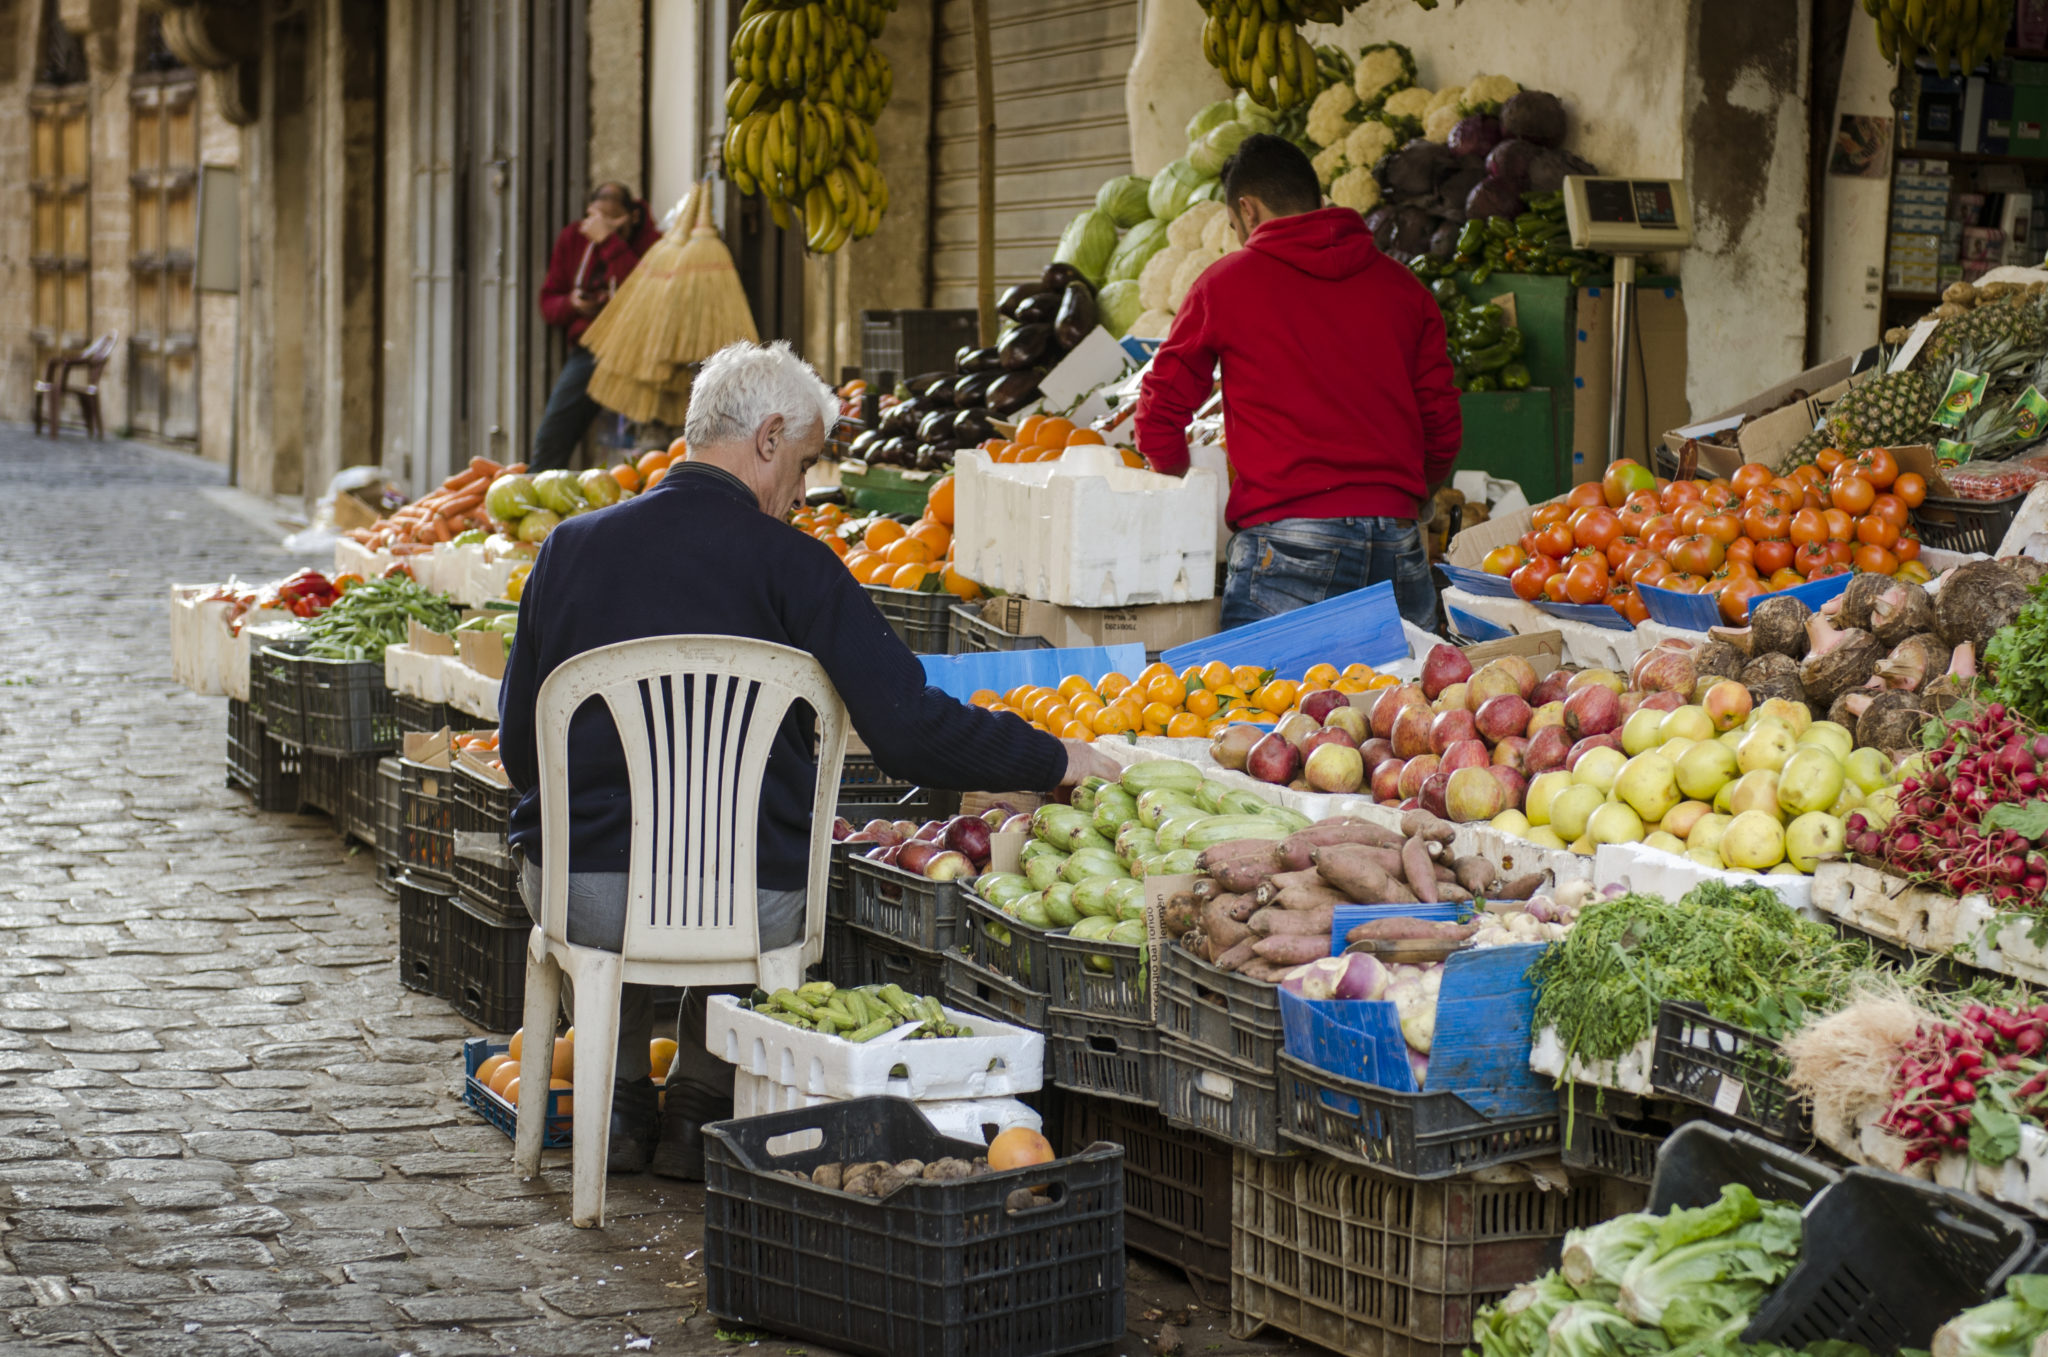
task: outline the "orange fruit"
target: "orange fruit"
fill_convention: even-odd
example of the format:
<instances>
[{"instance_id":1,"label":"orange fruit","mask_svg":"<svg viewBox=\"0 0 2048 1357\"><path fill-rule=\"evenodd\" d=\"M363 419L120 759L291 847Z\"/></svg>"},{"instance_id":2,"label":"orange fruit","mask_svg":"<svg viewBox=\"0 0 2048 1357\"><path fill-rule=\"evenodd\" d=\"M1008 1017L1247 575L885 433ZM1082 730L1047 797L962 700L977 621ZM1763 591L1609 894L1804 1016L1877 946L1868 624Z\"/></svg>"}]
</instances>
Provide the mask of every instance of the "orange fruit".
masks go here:
<instances>
[{"instance_id":1,"label":"orange fruit","mask_svg":"<svg viewBox=\"0 0 2048 1357\"><path fill-rule=\"evenodd\" d=\"M1358 680L1368 680L1375 676L1375 671L1369 666L1362 663L1353 663L1346 666L1341 673L1341 677Z\"/></svg>"},{"instance_id":2,"label":"orange fruit","mask_svg":"<svg viewBox=\"0 0 2048 1357\"><path fill-rule=\"evenodd\" d=\"M574 1101L569 1093L573 1088L573 1082L565 1079L550 1079L550 1090L562 1090L563 1095L556 1101L552 1111L555 1116L566 1116L573 1114Z\"/></svg>"},{"instance_id":3,"label":"orange fruit","mask_svg":"<svg viewBox=\"0 0 2048 1357\"><path fill-rule=\"evenodd\" d=\"M1186 686L1179 677L1169 674L1155 677L1143 686L1147 701L1176 709L1182 706L1187 696Z\"/></svg>"},{"instance_id":4,"label":"orange fruit","mask_svg":"<svg viewBox=\"0 0 2048 1357\"><path fill-rule=\"evenodd\" d=\"M893 575L888 578L889 587L901 590L923 592L927 578L932 572L927 564L920 562L908 562L895 567ZM878 578L877 583L883 582Z\"/></svg>"},{"instance_id":5,"label":"orange fruit","mask_svg":"<svg viewBox=\"0 0 2048 1357\"><path fill-rule=\"evenodd\" d=\"M1046 416L1035 414L1025 417L1016 427L1015 442L1020 445L1032 445L1036 443L1039 430L1046 421Z\"/></svg>"},{"instance_id":6,"label":"orange fruit","mask_svg":"<svg viewBox=\"0 0 2048 1357\"><path fill-rule=\"evenodd\" d=\"M650 1042L650 1065L657 1077L664 1077L673 1061L678 1049L676 1041L668 1038L656 1038Z\"/></svg>"},{"instance_id":7,"label":"orange fruit","mask_svg":"<svg viewBox=\"0 0 2048 1357\"><path fill-rule=\"evenodd\" d=\"M1096 733L1101 735L1125 733L1133 729L1134 724L1128 712L1121 706L1111 705L1094 714L1089 723Z\"/></svg>"},{"instance_id":8,"label":"orange fruit","mask_svg":"<svg viewBox=\"0 0 2048 1357\"><path fill-rule=\"evenodd\" d=\"M1135 681L1141 688L1161 677L1176 677L1174 669L1162 661L1155 661L1140 671Z\"/></svg>"},{"instance_id":9,"label":"orange fruit","mask_svg":"<svg viewBox=\"0 0 2048 1357\"><path fill-rule=\"evenodd\" d=\"M1040 461L1059 460L1064 448L1045 445L1041 445L1026 450L1027 455L1019 460Z\"/></svg>"},{"instance_id":10,"label":"orange fruit","mask_svg":"<svg viewBox=\"0 0 2048 1357\"><path fill-rule=\"evenodd\" d=\"M890 542L882 550L883 559L894 565L925 564L930 562L936 554L927 542L919 538L905 536Z\"/></svg>"},{"instance_id":11,"label":"orange fruit","mask_svg":"<svg viewBox=\"0 0 2048 1357\"><path fill-rule=\"evenodd\" d=\"M1275 715L1283 714L1294 706L1299 694L1299 684L1291 680L1276 679L1269 682L1261 688L1255 696L1255 701L1260 708Z\"/></svg>"},{"instance_id":12,"label":"orange fruit","mask_svg":"<svg viewBox=\"0 0 2048 1357\"><path fill-rule=\"evenodd\" d=\"M1303 685L1313 685L1320 688L1332 687L1341 675L1334 666L1327 663L1320 663L1309 668L1303 677Z\"/></svg>"},{"instance_id":13,"label":"orange fruit","mask_svg":"<svg viewBox=\"0 0 2048 1357\"><path fill-rule=\"evenodd\" d=\"M1173 738L1196 738L1204 733L1205 723L1202 718L1190 712L1181 712L1172 716L1166 726L1166 735Z\"/></svg>"},{"instance_id":14,"label":"orange fruit","mask_svg":"<svg viewBox=\"0 0 2048 1357\"><path fill-rule=\"evenodd\" d=\"M849 554L851 549L846 542L835 533L827 531L821 531L818 535L820 540L824 542L834 554L844 560Z\"/></svg>"},{"instance_id":15,"label":"orange fruit","mask_svg":"<svg viewBox=\"0 0 2048 1357\"><path fill-rule=\"evenodd\" d=\"M1113 700L1132 686L1132 680L1118 671L1111 671L1098 680L1095 686L1097 691L1103 698Z\"/></svg>"},{"instance_id":16,"label":"orange fruit","mask_svg":"<svg viewBox=\"0 0 2048 1357\"><path fill-rule=\"evenodd\" d=\"M1092 742L1097 733L1090 726L1077 718L1059 733L1060 738L1076 740L1085 743Z\"/></svg>"},{"instance_id":17,"label":"orange fruit","mask_svg":"<svg viewBox=\"0 0 2048 1357\"><path fill-rule=\"evenodd\" d=\"M879 519L869 525L862 537L863 545L873 550L879 550L907 535L903 524L891 519Z\"/></svg>"},{"instance_id":18,"label":"orange fruit","mask_svg":"<svg viewBox=\"0 0 2048 1357\"><path fill-rule=\"evenodd\" d=\"M1166 728L1176 713L1174 709L1162 703L1155 702L1147 705L1142 709L1141 715L1144 724L1151 733L1164 733Z\"/></svg>"},{"instance_id":19,"label":"orange fruit","mask_svg":"<svg viewBox=\"0 0 2048 1357\"><path fill-rule=\"evenodd\" d=\"M982 596L982 591L978 583L966 577L955 568L949 560L941 573L942 587L964 601L972 601Z\"/></svg>"},{"instance_id":20,"label":"orange fruit","mask_svg":"<svg viewBox=\"0 0 2048 1357\"><path fill-rule=\"evenodd\" d=\"M1204 689L1200 689L1188 694L1185 702L1186 712L1203 720L1214 716L1220 709L1221 701L1214 692Z\"/></svg>"},{"instance_id":21,"label":"orange fruit","mask_svg":"<svg viewBox=\"0 0 2048 1357\"><path fill-rule=\"evenodd\" d=\"M990 689L978 689L970 696L970 705L986 709L1002 702L1002 695Z\"/></svg>"},{"instance_id":22,"label":"orange fruit","mask_svg":"<svg viewBox=\"0 0 2048 1357\"><path fill-rule=\"evenodd\" d=\"M520 1060L523 1047L523 1027L511 1036L506 1054L515 1063Z\"/></svg>"},{"instance_id":23,"label":"orange fruit","mask_svg":"<svg viewBox=\"0 0 2048 1357\"><path fill-rule=\"evenodd\" d=\"M641 489L642 479L638 470L632 463L622 463L609 468L610 474L622 490L637 491Z\"/></svg>"},{"instance_id":24,"label":"orange fruit","mask_svg":"<svg viewBox=\"0 0 2048 1357\"><path fill-rule=\"evenodd\" d=\"M1148 464L1142 455L1133 449L1125 447L1119 449L1124 465L1134 469L1147 469Z\"/></svg>"},{"instance_id":25,"label":"orange fruit","mask_svg":"<svg viewBox=\"0 0 2048 1357\"><path fill-rule=\"evenodd\" d=\"M1234 683L1234 677L1231 668L1220 661L1212 661L1201 668L1201 678L1204 686L1211 689L1218 689Z\"/></svg>"},{"instance_id":26,"label":"orange fruit","mask_svg":"<svg viewBox=\"0 0 2048 1357\"><path fill-rule=\"evenodd\" d=\"M1048 727L1057 729L1073 723L1076 718L1075 713L1068 705L1055 698L1045 709L1044 719Z\"/></svg>"},{"instance_id":27,"label":"orange fruit","mask_svg":"<svg viewBox=\"0 0 2048 1357\"><path fill-rule=\"evenodd\" d=\"M1062 699L1070 701L1080 692L1093 692L1092 686L1086 678L1077 674L1070 674L1060 681L1057 690Z\"/></svg>"},{"instance_id":28,"label":"orange fruit","mask_svg":"<svg viewBox=\"0 0 2048 1357\"><path fill-rule=\"evenodd\" d=\"M929 516L937 522L951 528L954 523L954 513L955 477L949 474L935 482L928 497L926 511Z\"/></svg>"},{"instance_id":29,"label":"orange fruit","mask_svg":"<svg viewBox=\"0 0 2048 1357\"><path fill-rule=\"evenodd\" d=\"M682 436L677 436L667 448L668 459L672 461L687 458L686 439Z\"/></svg>"},{"instance_id":30,"label":"orange fruit","mask_svg":"<svg viewBox=\"0 0 2048 1357\"><path fill-rule=\"evenodd\" d=\"M1234 685L1248 693L1255 691L1270 677L1270 671L1249 665L1239 665L1232 670L1232 681Z\"/></svg>"},{"instance_id":31,"label":"orange fruit","mask_svg":"<svg viewBox=\"0 0 2048 1357\"><path fill-rule=\"evenodd\" d=\"M1100 433L1091 428L1081 427L1072 429L1064 441L1065 448L1085 445L1105 445L1106 441Z\"/></svg>"},{"instance_id":32,"label":"orange fruit","mask_svg":"<svg viewBox=\"0 0 2048 1357\"><path fill-rule=\"evenodd\" d=\"M1347 678L1340 678L1333 686L1337 692L1349 694L1366 691L1366 681Z\"/></svg>"},{"instance_id":33,"label":"orange fruit","mask_svg":"<svg viewBox=\"0 0 2048 1357\"><path fill-rule=\"evenodd\" d=\"M520 1063L509 1061L496 1071L486 1086L501 1096L506 1096L505 1089L507 1085L516 1082L520 1072Z\"/></svg>"},{"instance_id":34,"label":"orange fruit","mask_svg":"<svg viewBox=\"0 0 2048 1357\"><path fill-rule=\"evenodd\" d=\"M643 490L650 491L662 482L666 475L667 467L663 466L654 469L652 473L648 475L644 483Z\"/></svg>"},{"instance_id":35,"label":"orange fruit","mask_svg":"<svg viewBox=\"0 0 2048 1357\"><path fill-rule=\"evenodd\" d=\"M570 1078L573 1071L574 1049L572 1040L566 1037L556 1040L552 1054L551 1075L555 1078Z\"/></svg>"},{"instance_id":36,"label":"orange fruit","mask_svg":"<svg viewBox=\"0 0 2048 1357\"><path fill-rule=\"evenodd\" d=\"M497 1091L500 1097L506 1102L516 1108L518 1103L518 1093L521 1081L516 1075L507 1080L503 1088Z\"/></svg>"},{"instance_id":37,"label":"orange fruit","mask_svg":"<svg viewBox=\"0 0 2048 1357\"><path fill-rule=\"evenodd\" d=\"M651 450L641 455L636 464L637 473L644 481L658 471L664 470L673 459L670 452L659 450Z\"/></svg>"},{"instance_id":38,"label":"orange fruit","mask_svg":"<svg viewBox=\"0 0 2048 1357\"><path fill-rule=\"evenodd\" d=\"M1398 685L1400 681L1395 675L1376 675L1366 681L1365 690L1370 691L1375 691Z\"/></svg>"},{"instance_id":39,"label":"orange fruit","mask_svg":"<svg viewBox=\"0 0 2048 1357\"><path fill-rule=\"evenodd\" d=\"M1041 447L1062 448L1066 445L1067 438L1075 430L1073 423L1063 417L1053 416L1047 418L1038 426L1034 436L1026 440Z\"/></svg>"},{"instance_id":40,"label":"orange fruit","mask_svg":"<svg viewBox=\"0 0 2048 1357\"><path fill-rule=\"evenodd\" d=\"M952 533L944 524L930 520L921 520L908 532L908 537L923 541L929 546L934 558L943 556L949 551L952 544Z\"/></svg>"},{"instance_id":41,"label":"orange fruit","mask_svg":"<svg viewBox=\"0 0 2048 1357\"><path fill-rule=\"evenodd\" d=\"M500 1054L489 1057L480 1064L473 1077L486 1087L490 1086L492 1078L498 1070L509 1064L516 1064L508 1056Z\"/></svg>"},{"instance_id":42,"label":"orange fruit","mask_svg":"<svg viewBox=\"0 0 2048 1357\"><path fill-rule=\"evenodd\" d=\"M878 553L857 553L865 558L856 562L853 556L849 556L849 566L857 581L863 584L875 584L881 582L880 577L883 571L893 571L896 567Z\"/></svg>"}]
</instances>

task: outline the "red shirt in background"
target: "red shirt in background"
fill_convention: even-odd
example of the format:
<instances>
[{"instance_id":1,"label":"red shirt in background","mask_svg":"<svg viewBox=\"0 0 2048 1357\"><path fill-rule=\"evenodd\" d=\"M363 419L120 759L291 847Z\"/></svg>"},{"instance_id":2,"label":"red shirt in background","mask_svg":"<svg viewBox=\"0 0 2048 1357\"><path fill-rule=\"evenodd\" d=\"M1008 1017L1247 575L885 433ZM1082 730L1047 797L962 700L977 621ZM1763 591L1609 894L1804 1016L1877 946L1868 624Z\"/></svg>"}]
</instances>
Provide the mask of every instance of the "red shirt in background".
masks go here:
<instances>
[{"instance_id":1,"label":"red shirt in background","mask_svg":"<svg viewBox=\"0 0 2048 1357\"><path fill-rule=\"evenodd\" d=\"M1434 297L1411 272L1379 252L1357 211L1332 207L1265 222L1244 247L1209 267L1191 288L1146 376L1134 419L1139 450L1157 472L1179 475L1189 467L1186 423L1209 394L1220 361L1223 386L1225 439L1235 476L1226 515L1232 529L1293 518L1414 517L1428 488L1450 472L1462 440L1460 409L1441 315Z\"/></svg>"},{"instance_id":2,"label":"red shirt in background","mask_svg":"<svg viewBox=\"0 0 2048 1357\"><path fill-rule=\"evenodd\" d=\"M581 233L580 222L568 224L559 234L551 252L549 268L541 290L540 307L547 324L566 329L571 341L578 340L596 317L578 315L573 304L573 294L579 286L588 292L608 294L632 272L642 256L660 239L660 231L643 201L636 204L642 223L629 241L622 232L616 232L595 245Z\"/></svg>"}]
</instances>

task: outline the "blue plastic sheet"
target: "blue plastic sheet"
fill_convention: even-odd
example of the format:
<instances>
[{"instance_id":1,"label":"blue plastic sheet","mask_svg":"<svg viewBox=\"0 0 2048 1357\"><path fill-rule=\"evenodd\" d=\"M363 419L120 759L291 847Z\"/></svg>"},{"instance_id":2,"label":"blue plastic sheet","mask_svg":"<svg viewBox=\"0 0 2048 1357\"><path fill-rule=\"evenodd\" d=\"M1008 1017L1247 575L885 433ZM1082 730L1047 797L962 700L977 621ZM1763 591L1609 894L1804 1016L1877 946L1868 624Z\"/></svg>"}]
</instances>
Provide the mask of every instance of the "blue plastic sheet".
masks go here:
<instances>
[{"instance_id":1,"label":"blue plastic sheet","mask_svg":"<svg viewBox=\"0 0 2048 1357\"><path fill-rule=\"evenodd\" d=\"M1328 662L1340 667L1356 662L1378 667L1408 658L1409 648L1391 582L1380 582L1295 611L1262 620L1166 651L1160 658L1175 670L1219 660L1230 665L1255 665L1295 678L1317 663Z\"/></svg>"},{"instance_id":2,"label":"blue plastic sheet","mask_svg":"<svg viewBox=\"0 0 2048 1357\"><path fill-rule=\"evenodd\" d=\"M1024 683L1054 688L1067 675L1080 674L1092 680L1114 669L1134 678L1147 664L1143 644L1134 643L1110 647L1025 650L971 654L954 656L921 655L928 682L960 701L967 701L976 690L988 689L1003 693Z\"/></svg>"}]
</instances>

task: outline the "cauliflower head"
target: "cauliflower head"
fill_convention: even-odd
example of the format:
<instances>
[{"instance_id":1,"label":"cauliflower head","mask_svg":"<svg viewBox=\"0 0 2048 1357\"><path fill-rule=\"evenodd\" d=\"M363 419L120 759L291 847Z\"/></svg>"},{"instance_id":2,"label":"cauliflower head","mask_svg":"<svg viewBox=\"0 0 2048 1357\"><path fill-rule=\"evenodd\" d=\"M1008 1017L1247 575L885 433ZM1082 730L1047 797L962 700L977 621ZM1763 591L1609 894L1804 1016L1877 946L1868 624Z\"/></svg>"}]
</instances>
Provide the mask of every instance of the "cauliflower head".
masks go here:
<instances>
[{"instance_id":1,"label":"cauliflower head","mask_svg":"<svg viewBox=\"0 0 2048 1357\"><path fill-rule=\"evenodd\" d=\"M1211 200L1191 204L1167 229L1167 237L1170 244L1188 250L1196 249L1204 239L1206 230L1213 218L1225 215L1225 208L1221 202Z\"/></svg>"},{"instance_id":2,"label":"cauliflower head","mask_svg":"<svg viewBox=\"0 0 2048 1357\"><path fill-rule=\"evenodd\" d=\"M1363 214L1371 211L1381 203L1381 188L1369 169L1353 168L1340 175L1330 186L1329 197L1334 205L1352 209Z\"/></svg>"},{"instance_id":3,"label":"cauliflower head","mask_svg":"<svg viewBox=\"0 0 2048 1357\"><path fill-rule=\"evenodd\" d=\"M1425 115L1423 122L1423 136L1432 142L1446 143L1450 134L1462 119L1462 115L1454 104L1433 109Z\"/></svg>"},{"instance_id":4,"label":"cauliflower head","mask_svg":"<svg viewBox=\"0 0 2048 1357\"><path fill-rule=\"evenodd\" d=\"M1464 113L1498 113L1501 104L1521 91L1519 84L1511 78L1501 75L1481 75L1466 84L1460 106Z\"/></svg>"},{"instance_id":5,"label":"cauliflower head","mask_svg":"<svg viewBox=\"0 0 2048 1357\"><path fill-rule=\"evenodd\" d=\"M1176 312L1183 306L1188 293L1205 270L1222 257L1220 252L1198 250L1187 253L1177 268L1171 281L1168 300L1172 309Z\"/></svg>"},{"instance_id":6,"label":"cauliflower head","mask_svg":"<svg viewBox=\"0 0 2048 1357\"><path fill-rule=\"evenodd\" d=\"M1141 305L1148 310L1170 310L1169 302L1171 285L1176 271L1191 251L1170 244L1151 257L1142 269L1138 280Z\"/></svg>"},{"instance_id":7,"label":"cauliflower head","mask_svg":"<svg viewBox=\"0 0 2048 1357\"><path fill-rule=\"evenodd\" d=\"M1431 98L1424 115L1426 117L1442 108L1456 108L1464 98L1464 86L1451 85L1439 90Z\"/></svg>"},{"instance_id":8,"label":"cauliflower head","mask_svg":"<svg viewBox=\"0 0 2048 1357\"><path fill-rule=\"evenodd\" d=\"M1307 114L1306 130L1309 137L1318 147L1328 147L1343 139L1351 125L1359 101L1354 88L1348 84L1334 84L1325 89L1314 99Z\"/></svg>"},{"instance_id":9,"label":"cauliflower head","mask_svg":"<svg viewBox=\"0 0 2048 1357\"><path fill-rule=\"evenodd\" d=\"M1201 245L1204 252L1220 255L1226 255L1240 248L1227 212L1221 212L1212 217L1203 234Z\"/></svg>"},{"instance_id":10,"label":"cauliflower head","mask_svg":"<svg viewBox=\"0 0 2048 1357\"><path fill-rule=\"evenodd\" d=\"M1430 91L1416 86L1391 93L1383 103L1382 109L1390 118L1409 119L1419 122L1427 112L1432 96Z\"/></svg>"},{"instance_id":11,"label":"cauliflower head","mask_svg":"<svg viewBox=\"0 0 2048 1357\"><path fill-rule=\"evenodd\" d=\"M1128 336L1149 339L1164 339L1170 334L1174 314L1162 308L1153 308L1142 313L1133 322L1127 332Z\"/></svg>"},{"instance_id":12,"label":"cauliflower head","mask_svg":"<svg viewBox=\"0 0 2048 1357\"><path fill-rule=\"evenodd\" d=\"M1345 142L1339 141L1317 153L1310 161L1317 174L1319 184L1327 190L1331 182L1348 167Z\"/></svg>"},{"instance_id":13,"label":"cauliflower head","mask_svg":"<svg viewBox=\"0 0 2048 1357\"><path fill-rule=\"evenodd\" d=\"M1396 127L1381 119L1374 119L1363 123L1348 136L1343 143L1344 159L1350 166L1369 170L1376 166L1382 157L1396 149L1400 144Z\"/></svg>"},{"instance_id":14,"label":"cauliflower head","mask_svg":"<svg viewBox=\"0 0 2048 1357\"><path fill-rule=\"evenodd\" d=\"M1390 94L1413 85L1416 78L1416 65L1412 52L1400 43L1379 43L1363 48L1354 70L1354 87L1361 104L1368 109L1375 107Z\"/></svg>"}]
</instances>

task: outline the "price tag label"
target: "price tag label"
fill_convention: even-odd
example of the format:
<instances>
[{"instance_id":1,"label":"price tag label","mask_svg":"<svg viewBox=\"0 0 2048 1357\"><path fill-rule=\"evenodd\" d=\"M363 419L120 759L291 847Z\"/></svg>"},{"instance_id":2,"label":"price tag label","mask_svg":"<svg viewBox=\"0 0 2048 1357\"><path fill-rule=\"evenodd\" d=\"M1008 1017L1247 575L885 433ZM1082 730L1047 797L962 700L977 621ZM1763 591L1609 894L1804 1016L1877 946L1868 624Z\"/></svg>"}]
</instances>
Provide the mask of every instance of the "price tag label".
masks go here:
<instances>
[{"instance_id":1,"label":"price tag label","mask_svg":"<svg viewBox=\"0 0 2048 1357\"><path fill-rule=\"evenodd\" d=\"M1907 339L1898 351L1887 371L1892 374L1906 370L1939 323L1935 318L1926 318L1916 323Z\"/></svg>"},{"instance_id":2,"label":"price tag label","mask_svg":"<svg viewBox=\"0 0 2048 1357\"><path fill-rule=\"evenodd\" d=\"M1736 1115L1743 1104L1747 1090L1743 1083L1722 1075L1712 1103L1715 1110L1725 1115Z\"/></svg>"}]
</instances>

